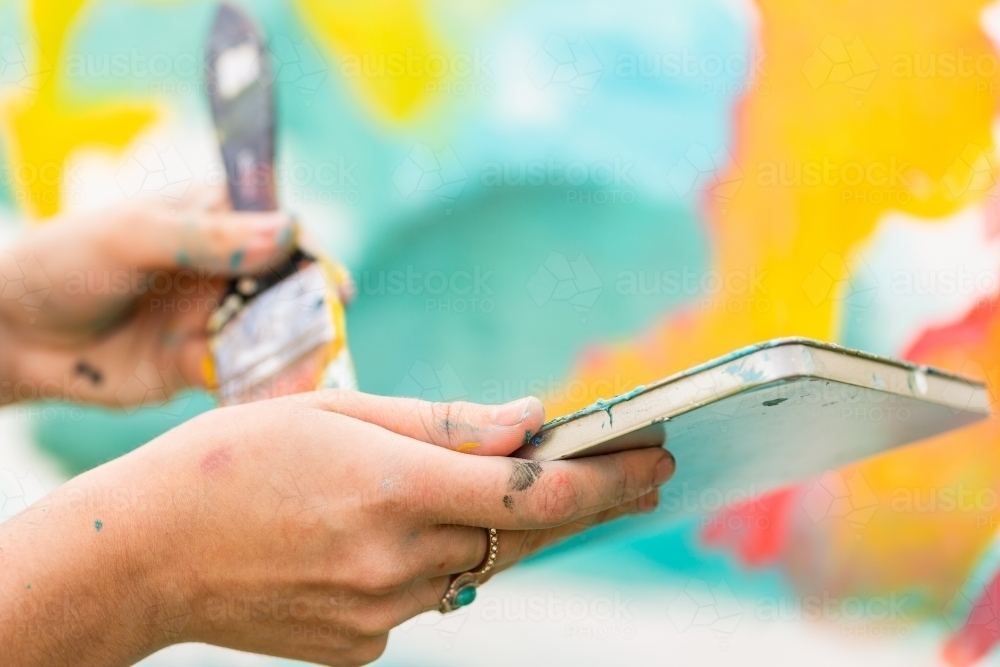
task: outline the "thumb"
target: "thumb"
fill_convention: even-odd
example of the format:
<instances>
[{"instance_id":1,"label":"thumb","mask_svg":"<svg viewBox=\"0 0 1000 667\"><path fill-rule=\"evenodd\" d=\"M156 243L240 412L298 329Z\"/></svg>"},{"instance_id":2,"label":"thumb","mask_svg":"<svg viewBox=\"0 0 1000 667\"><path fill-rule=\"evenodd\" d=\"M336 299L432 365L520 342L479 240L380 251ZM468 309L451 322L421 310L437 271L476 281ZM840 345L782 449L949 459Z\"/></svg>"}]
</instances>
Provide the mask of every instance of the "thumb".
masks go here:
<instances>
[{"instance_id":1,"label":"thumb","mask_svg":"<svg viewBox=\"0 0 1000 667\"><path fill-rule=\"evenodd\" d=\"M373 424L407 437L453 450L481 455L506 456L518 448L540 428L544 421L544 408L540 400L531 396L496 406L462 402L439 403L414 399L377 396L349 390L322 390L309 395L309 401L317 408L338 413ZM287 400L302 400L299 396Z\"/></svg>"},{"instance_id":2,"label":"thumb","mask_svg":"<svg viewBox=\"0 0 1000 667\"><path fill-rule=\"evenodd\" d=\"M113 231L118 258L124 265L137 265L146 270L167 270L196 267L203 267L228 275L256 273L264 269L271 258L280 253L289 251L295 244L296 226L290 215L285 211L241 212L226 210L168 210L143 208L128 217L124 228Z\"/></svg>"}]
</instances>

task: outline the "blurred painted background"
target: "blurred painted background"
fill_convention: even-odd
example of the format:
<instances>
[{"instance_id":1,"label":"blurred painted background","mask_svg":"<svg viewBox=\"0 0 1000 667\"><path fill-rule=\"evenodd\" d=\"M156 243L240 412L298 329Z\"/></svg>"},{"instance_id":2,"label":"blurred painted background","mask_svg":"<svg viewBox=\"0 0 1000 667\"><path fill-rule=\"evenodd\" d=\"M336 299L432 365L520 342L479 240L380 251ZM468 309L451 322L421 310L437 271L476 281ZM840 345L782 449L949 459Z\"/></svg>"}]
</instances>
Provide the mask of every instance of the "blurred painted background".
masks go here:
<instances>
[{"instance_id":1,"label":"blurred painted background","mask_svg":"<svg viewBox=\"0 0 1000 667\"><path fill-rule=\"evenodd\" d=\"M982 1L714 0L506 2L500 1L245 2L267 33L277 78L281 201L349 267L359 288L347 322L362 389L376 393L497 402L532 393L556 416L750 343L782 335L805 335L939 366L986 380L995 396L1000 352L1000 217L994 132L1000 88L1000 4ZM381 665L825 664L961 664L989 651L1000 632L1000 587L995 583L1000 472L997 421L988 422L727 510L723 498L666 493L665 502L684 502L689 519L673 524L652 520L575 541L497 578L460 614L423 616L395 631ZM212 3L159 0L0 0L0 237L62 211L85 210L139 196L175 200L196 182L222 180L202 77ZM187 394L159 409L113 412L45 402L0 410L0 521L71 475L128 450L211 405L206 395ZM280 661L187 645L151 657L148 665L273 665Z\"/></svg>"}]
</instances>

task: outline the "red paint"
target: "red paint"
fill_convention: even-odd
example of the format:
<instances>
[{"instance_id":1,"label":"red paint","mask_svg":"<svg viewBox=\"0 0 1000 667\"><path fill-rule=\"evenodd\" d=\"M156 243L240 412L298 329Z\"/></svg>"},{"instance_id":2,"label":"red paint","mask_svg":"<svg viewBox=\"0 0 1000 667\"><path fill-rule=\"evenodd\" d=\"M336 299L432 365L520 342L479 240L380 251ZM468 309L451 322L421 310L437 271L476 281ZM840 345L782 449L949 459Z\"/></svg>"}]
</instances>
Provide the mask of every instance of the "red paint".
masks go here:
<instances>
[{"instance_id":1,"label":"red paint","mask_svg":"<svg viewBox=\"0 0 1000 667\"><path fill-rule=\"evenodd\" d=\"M206 474L213 475L225 472L230 467L232 460L230 453L226 448L219 448L212 451L202 459L199 465L200 470Z\"/></svg>"},{"instance_id":2,"label":"red paint","mask_svg":"<svg viewBox=\"0 0 1000 667\"><path fill-rule=\"evenodd\" d=\"M1000 637L1000 574L997 574L975 602L963 626L947 640L942 653L943 660L954 667L965 667L978 661L994 648ZM903 354L904 358L914 361L924 361L941 351L983 348L989 344L990 329L995 320L998 299L991 299L980 302L959 321L945 326L927 329Z\"/></svg>"},{"instance_id":3,"label":"red paint","mask_svg":"<svg viewBox=\"0 0 1000 667\"><path fill-rule=\"evenodd\" d=\"M947 663L955 667L964 667L974 663L984 656L997 644L1000 627L1000 575L996 575L974 604L963 627L949 639L944 648L942 656Z\"/></svg>"},{"instance_id":4,"label":"red paint","mask_svg":"<svg viewBox=\"0 0 1000 667\"><path fill-rule=\"evenodd\" d=\"M996 299L980 301L962 320L945 326L930 328L924 331L919 337L901 356L905 359L918 362L927 358L935 351L942 349L960 349L968 347L982 347L987 343L990 328L994 321L998 304Z\"/></svg>"},{"instance_id":5,"label":"red paint","mask_svg":"<svg viewBox=\"0 0 1000 667\"><path fill-rule=\"evenodd\" d=\"M791 512L799 490L797 486L772 492L760 498L744 502L721 511L711 519L702 532L702 538L707 545L719 548L732 548L744 564L751 566L760 566L777 562L786 550L790 526Z\"/></svg>"}]
</instances>

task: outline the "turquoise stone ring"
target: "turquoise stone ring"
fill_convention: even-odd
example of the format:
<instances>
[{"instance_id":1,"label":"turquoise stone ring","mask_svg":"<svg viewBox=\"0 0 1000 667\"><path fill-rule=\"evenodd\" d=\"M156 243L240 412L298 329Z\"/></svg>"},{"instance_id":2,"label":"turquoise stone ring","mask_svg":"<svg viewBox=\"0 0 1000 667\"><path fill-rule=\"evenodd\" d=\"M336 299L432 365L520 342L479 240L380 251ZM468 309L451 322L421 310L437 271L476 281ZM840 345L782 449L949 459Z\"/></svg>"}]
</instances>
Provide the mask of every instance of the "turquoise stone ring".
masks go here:
<instances>
[{"instance_id":1,"label":"turquoise stone ring","mask_svg":"<svg viewBox=\"0 0 1000 667\"><path fill-rule=\"evenodd\" d=\"M488 542L486 555L482 563L477 569L456 575L452 579L447 590L441 600L438 610L443 614L468 605L474 601L477 595L477 588L480 584L479 577L489 571L493 566L496 560L498 551L498 531L492 527L488 531Z\"/></svg>"},{"instance_id":2,"label":"turquoise stone ring","mask_svg":"<svg viewBox=\"0 0 1000 667\"><path fill-rule=\"evenodd\" d=\"M462 607L472 603L475 599L478 591L474 585L468 585L457 592L454 599L454 603L456 607Z\"/></svg>"}]
</instances>

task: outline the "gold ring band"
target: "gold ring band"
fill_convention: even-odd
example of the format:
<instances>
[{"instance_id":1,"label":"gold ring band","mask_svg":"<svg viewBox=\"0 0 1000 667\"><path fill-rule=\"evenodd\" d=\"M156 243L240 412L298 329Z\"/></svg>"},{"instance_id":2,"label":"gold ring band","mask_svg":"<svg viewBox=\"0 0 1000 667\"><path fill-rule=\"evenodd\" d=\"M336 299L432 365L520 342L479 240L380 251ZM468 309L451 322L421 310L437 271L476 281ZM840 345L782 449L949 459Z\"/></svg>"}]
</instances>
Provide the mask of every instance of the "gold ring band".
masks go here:
<instances>
[{"instance_id":1,"label":"gold ring band","mask_svg":"<svg viewBox=\"0 0 1000 667\"><path fill-rule=\"evenodd\" d=\"M494 528L487 529L488 537L488 544L486 556L480 566L473 570L453 576L448 588L441 600L439 611L443 614L467 605L474 601L476 596L476 590L479 585L479 577L488 572L493 566L496 560L498 551L498 531Z\"/></svg>"}]
</instances>

